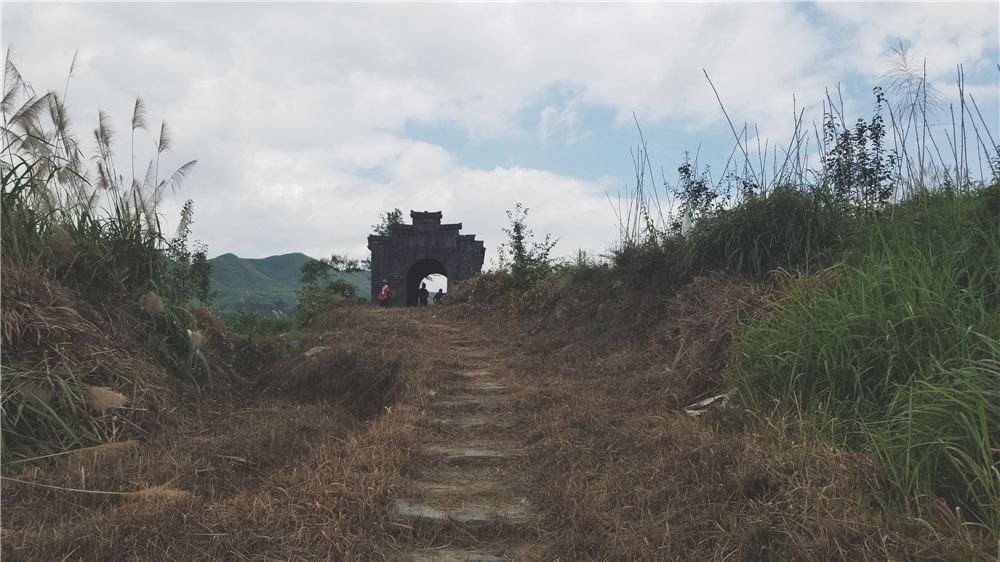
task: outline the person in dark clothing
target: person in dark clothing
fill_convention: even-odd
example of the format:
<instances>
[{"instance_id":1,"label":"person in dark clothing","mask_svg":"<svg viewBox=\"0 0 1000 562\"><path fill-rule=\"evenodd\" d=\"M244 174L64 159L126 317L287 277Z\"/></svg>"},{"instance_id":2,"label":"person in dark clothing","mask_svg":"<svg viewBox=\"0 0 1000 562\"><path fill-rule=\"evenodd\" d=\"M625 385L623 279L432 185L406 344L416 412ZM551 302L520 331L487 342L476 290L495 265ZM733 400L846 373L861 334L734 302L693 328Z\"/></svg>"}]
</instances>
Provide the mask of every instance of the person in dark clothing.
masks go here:
<instances>
[{"instance_id":1,"label":"person in dark clothing","mask_svg":"<svg viewBox=\"0 0 1000 562\"><path fill-rule=\"evenodd\" d=\"M444 296L443 289L439 288L439 289L433 298L433 302L436 304L440 303Z\"/></svg>"},{"instance_id":2,"label":"person in dark clothing","mask_svg":"<svg viewBox=\"0 0 1000 562\"><path fill-rule=\"evenodd\" d=\"M426 287L426 283L422 283L420 288L418 291L418 306L428 306L428 301L429 293Z\"/></svg>"}]
</instances>

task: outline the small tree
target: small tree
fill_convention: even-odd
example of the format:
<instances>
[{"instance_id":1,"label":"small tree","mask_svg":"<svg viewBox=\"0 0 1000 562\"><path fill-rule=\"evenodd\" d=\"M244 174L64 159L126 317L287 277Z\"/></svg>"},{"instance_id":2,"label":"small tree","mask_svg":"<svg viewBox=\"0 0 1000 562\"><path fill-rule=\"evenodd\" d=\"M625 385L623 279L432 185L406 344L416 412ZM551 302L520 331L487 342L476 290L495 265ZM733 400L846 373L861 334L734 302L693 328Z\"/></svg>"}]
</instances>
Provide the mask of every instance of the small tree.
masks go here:
<instances>
[{"instance_id":1,"label":"small tree","mask_svg":"<svg viewBox=\"0 0 1000 562\"><path fill-rule=\"evenodd\" d=\"M552 240L550 234L546 234L542 242L534 241L532 231L527 227L526 219L529 209L517 203L514 210L506 211L511 227L502 229L508 235L508 242L501 244L500 263L501 268L508 269L511 275L515 288L522 291L526 290L551 270L552 266L550 255L552 249L559 240Z\"/></svg>"},{"instance_id":2,"label":"small tree","mask_svg":"<svg viewBox=\"0 0 1000 562\"><path fill-rule=\"evenodd\" d=\"M376 234L385 236L390 234L390 230L392 226L403 224L402 213L401 209L395 208L395 209L383 212L379 217L379 224L372 225L372 229Z\"/></svg>"},{"instance_id":3,"label":"small tree","mask_svg":"<svg viewBox=\"0 0 1000 562\"><path fill-rule=\"evenodd\" d=\"M196 242L191 257L190 277L191 279L193 296L199 300L204 306L211 306L213 291L211 291L211 264L208 260L207 255L207 245L201 242Z\"/></svg>"},{"instance_id":4,"label":"small tree","mask_svg":"<svg viewBox=\"0 0 1000 562\"><path fill-rule=\"evenodd\" d=\"M690 222L693 218L707 216L721 207L720 194L714 189L708 176L708 167L700 171L697 161L691 162L689 154L685 152L683 163L678 168L678 184L672 188L665 184L680 204L680 212L673 216L669 228L669 234L683 234L686 230L685 221ZM650 239L655 241L656 230L652 228Z\"/></svg>"},{"instance_id":5,"label":"small tree","mask_svg":"<svg viewBox=\"0 0 1000 562\"><path fill-rule=\"evenodd\" d=\"M828 145L833 145L826 152L822 159L826 181L833 194L838 200L849 204L860 217L871 217L878 213L892 197L897 178L896 169L899 160L896 151L887 149L884 145L886 130L881 114L886 99L880 86L874 89L876 104L871 120L858 119L852 130L842 123L838 123L832 111L824 117L824 139Z\"/></svg>"},{"instance_id":6,"label":"small tree","mask_svg":"<svg viewBox=\"0 0 1000 562\"><path fill-rule=\"evenodd\" d=\"M309 324L318 312L337 301L354 300L359 299L358 288L337 273L350 273L362 271L361 264L358 260L348 258L344 256L333 255L329 258L310 260L302 265L300 279L301 284L297 294L299 300L296 315L300 324L305 325Z\"/></svg>"},{"instance_id":7,"label":"small tree","mask_svg":"<svg viewBox=\"0 0 1000 562\"><path fill-rule=\"evenodd\" d=\"M212 293L210 289L211 267L207 257L207 247L203 242L194 241L193 248L189 248L190 227L193 222L193 201L188 199L182 207L180 222L173 238L169 240L165 252L167 259L167 266L164 272L171 281L163 289L173 291L172 296L180 300L197 299L202 306L211 306Z\"/></svg>"}]
</instances>

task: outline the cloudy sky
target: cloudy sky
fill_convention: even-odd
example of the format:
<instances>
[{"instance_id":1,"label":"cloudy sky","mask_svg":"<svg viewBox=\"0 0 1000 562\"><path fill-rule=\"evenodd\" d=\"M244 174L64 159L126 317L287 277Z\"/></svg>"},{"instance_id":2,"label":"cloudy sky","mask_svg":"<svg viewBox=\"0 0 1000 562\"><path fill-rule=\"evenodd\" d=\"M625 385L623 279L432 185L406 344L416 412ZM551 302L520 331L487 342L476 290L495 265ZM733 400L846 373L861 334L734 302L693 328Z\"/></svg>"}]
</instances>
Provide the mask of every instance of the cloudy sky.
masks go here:
<instances>
[{"instance_id":1,"label":"cloudy sky","mask_svg":"<svg viewBox=\"0 0 1000 562\"><path fill-rule=\"evenodd\" d=\"M13 48L18 68L37 91L63 90L74 51L79 53L67 96L76 133L89 139L99 108L112 114L120 134L126 132L135 96L142 95L155 122L165 118L175 133L173 166L194 158L200 162L183 187L162 209L169 224L185 198L195 199L193 237L208 243L211 256L231 251L247 258L297 251L316 256L343 253L365 258L368 228L385 209L443 210L446 221L461 221L493 250L503 239L504 211L519 202L530 208L529 225L560 238L558 254L606 250L616 237L616 220L608 200L634 181L630 149L638 141L633 113L642 126L656 165L674 171L686 152L701 149L701 161L721 168L732 147L731 133L702 70L708 71L735 123L757 123L762 135L784 144L791 130L793 94L799 107L817 108L825 88L842 84L849 116L870 115L872 88L886 71L888 49L900 39L911 43L913 59L927 62L929 81L953 99L956 64L965 66L968 84L991 126L999 121L1000 11L997 3L845 4L742 3L586 4L28 4L2 2L2 45ZM140 162L154 143L151 134L137 140Z\"/></svg>"}]
</instances>

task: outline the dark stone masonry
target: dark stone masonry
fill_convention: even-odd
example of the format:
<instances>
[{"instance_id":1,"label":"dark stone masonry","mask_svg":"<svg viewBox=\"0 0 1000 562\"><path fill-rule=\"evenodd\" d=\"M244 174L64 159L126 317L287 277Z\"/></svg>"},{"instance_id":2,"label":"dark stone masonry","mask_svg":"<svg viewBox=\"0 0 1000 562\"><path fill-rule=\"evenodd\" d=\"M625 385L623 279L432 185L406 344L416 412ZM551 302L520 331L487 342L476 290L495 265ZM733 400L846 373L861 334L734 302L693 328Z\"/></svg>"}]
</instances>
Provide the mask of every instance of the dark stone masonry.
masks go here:
<instances>
[{"instance_id":1,"label":"dark stone masonry","mask_svg":"<svg viewBox=\"0 0 1000 562\"><path fill-rule=\"evenodd\" d=\"M481 272L485 254L483 241L475 240L475 234L460 234L462 223L441 224L442 213L410 211L412 223L391 226L389 235L369 235L368 247L371 252L371 277L372 299L382 289L382 279L387 279L392 290L390 306L415 306L420 282L428 275L441 274L447 278L448 292L457 283Z\"/></svg>"}]
</instances>

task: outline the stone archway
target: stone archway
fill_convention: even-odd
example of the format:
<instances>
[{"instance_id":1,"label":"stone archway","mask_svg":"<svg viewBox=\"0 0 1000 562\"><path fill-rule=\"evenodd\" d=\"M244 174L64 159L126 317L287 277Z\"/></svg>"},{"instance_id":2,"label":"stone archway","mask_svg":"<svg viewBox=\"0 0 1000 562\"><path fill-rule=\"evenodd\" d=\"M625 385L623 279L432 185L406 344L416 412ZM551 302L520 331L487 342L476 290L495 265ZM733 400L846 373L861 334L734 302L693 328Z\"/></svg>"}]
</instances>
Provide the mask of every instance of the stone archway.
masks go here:
<instances>
[{"instance_id":1,"label":"stone archway","mask_svg":"<svg viewBox=\"0 0 1000 562\"><path fill-rule=\"evenodd\" d=\"M407 301L406 306L417 306L419 285L423 279L432 274L440 274L446 277L448 274L444 266L436 260L431 258L425 258L417 261L411 265L407 274L406 289Z\"/></svg>"},{"instance_id":2,"label":"stone archway","mask_svg":"<svg viewBox=\"0 0 1000 562\"><path fill-rule=\"evenodd\" d=\"M390 306L415 305L420 281L428 275L437 273L447 276L449 289L456 283L480 273L484 261L485 251L483 242L475 239L475 234L461 234L462 223L441 224L442 212L424 212L410 211L412 224L392 225L387 235L369 235L368 247L371 252L371 283L373 300L382 287L381 280L387 279L393 291Z\"/></svg>"}]
</instances>

